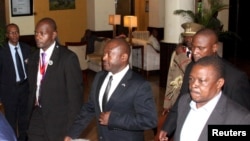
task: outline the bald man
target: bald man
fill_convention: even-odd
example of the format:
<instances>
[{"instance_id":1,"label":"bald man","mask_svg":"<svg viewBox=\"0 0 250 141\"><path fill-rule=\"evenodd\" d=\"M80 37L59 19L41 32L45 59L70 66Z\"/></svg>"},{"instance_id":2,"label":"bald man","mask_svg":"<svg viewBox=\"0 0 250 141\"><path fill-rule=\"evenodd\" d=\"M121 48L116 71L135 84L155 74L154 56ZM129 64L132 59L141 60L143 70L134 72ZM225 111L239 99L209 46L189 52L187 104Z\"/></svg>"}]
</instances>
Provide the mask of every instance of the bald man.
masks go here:
<instances>
[{"instance_id":1,"label":"bald man","mask_svg":"<svg viewBox=\"0 0 250 141\"><path fill-rule=\"evenodd\" d=\"M140 75L132 71L129 67L130 48L127 42L123 39L119 38L115 38L107 42L104 48L103 61L103 66L104 70L97 73L95 77L91 88L89 100L82 108L80 113L77 117L68 135L65 139L65 141L70 141L73 139L78 138L81 133L88 125L93 117L96 117L97 122L99 141L144 141L144 130L155 128L157 125L157 114L153 95L150 84ZM107 86L111 75L112 77L111 86L107 98L107 102L103 101L106 86Z\"/></svg>"}]
</instances>

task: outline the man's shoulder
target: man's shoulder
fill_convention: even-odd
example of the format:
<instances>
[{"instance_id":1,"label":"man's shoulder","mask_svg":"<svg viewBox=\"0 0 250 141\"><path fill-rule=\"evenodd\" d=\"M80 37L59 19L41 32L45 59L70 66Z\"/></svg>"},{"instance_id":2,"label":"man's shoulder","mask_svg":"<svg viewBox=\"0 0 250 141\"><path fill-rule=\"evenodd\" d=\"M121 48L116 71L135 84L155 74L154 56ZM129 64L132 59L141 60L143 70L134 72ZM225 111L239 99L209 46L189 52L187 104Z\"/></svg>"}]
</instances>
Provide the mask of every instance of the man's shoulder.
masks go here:
<instances>
[{"instance_id":1,"label":"man's shoulder","mask_svg":"<svg viewBox=\"0 0 250 141\"><path fill-rule=\"evenodd\" d=\"M24 42L19 42L20 46L25 47L32 47L30 45Z\"/></svg>"},{"instance_id":2,"label":"man's shoulder","mask_svg":"<svg viewBox=\"0 0 250 141\"><path fill-rule=\"evenodd\" d=\"M137 83L146 82L146 79L140 75L140 74L133 71L134 70L129 69L124 76L123 79L126 78L127 80L132 81ZM109 73L107 71L103 70L98 72L97 72L95 77L100 78L98 77L105 76Z\"/></svg>"},{"instance_id":3,"label":"man's shoulder","mask_svg":"<svg viewBox=\"0 0 250 141\"><path fill-rule=\"evenodd\" d=\"M233 113L239 116L242 115L250 114L250 111L249 110L238 103L226 96L228 94L223 93L221 96L219 102L218 100L218 104L222 106L220 109L219 107L216 109L220 110L219 109L223 110L230 111L230 113Z\"/></svg>"},{"instance_id":4,"label":"man's shoulder","mask_svg":"<svg viewBox=\"0 0 250 141\"><path fill-rule=\"evenodd\" d=\"M247 77L246 73L235 66L230 62L224 59L222 59L224 63L224 69L225 67L224 71L225 70L226 77L230 77L229 76L232 78L246 76L247 79Z\"/></svg>"},{"instance_id":5,"label":"man's shoulder","mask_svg":"<svg viewBox=\"0 0 250 141\"><path fill-rule=\"evenodd\" d=\"M183 104L181 105L189 103L192 99L191 100L191 95L188 93L184 93L186 94L180 95L180 97L179 104Z\"/></svg>"},{"instance_id":6,"label":"man's shoulder","mask_svg":"<svg viewBox=\"0 0 250 141\"><path fill-rule=\"evenodd\" d=\"M8 42L4 42L2 45L1 47L0 45L0 50L3 50L9 48L9 46Z\"/></svg>"}]
</instances>

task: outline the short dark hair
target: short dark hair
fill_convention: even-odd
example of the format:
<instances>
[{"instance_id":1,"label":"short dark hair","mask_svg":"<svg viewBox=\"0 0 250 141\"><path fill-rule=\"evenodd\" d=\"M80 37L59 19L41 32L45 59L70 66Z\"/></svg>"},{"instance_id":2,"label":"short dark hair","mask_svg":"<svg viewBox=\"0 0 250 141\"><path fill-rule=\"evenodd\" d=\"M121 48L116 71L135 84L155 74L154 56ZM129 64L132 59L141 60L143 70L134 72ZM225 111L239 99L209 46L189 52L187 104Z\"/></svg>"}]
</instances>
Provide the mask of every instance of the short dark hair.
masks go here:
<instances>
[{"instance_id":1,"label":"short dark hair","mask_svg":"<svg viewBox=\"0 0 250 141\"><path fill-rule=\"evenodd\" d=\"M208 66L212 66L214 69L216 73L218 78L225 78L224 65L224 64L221 58L217 56L206 56L202 58L197 61L194 65L195 67L195 65Z\"/></svg>"},{"instance_id":2,"label":"short dark hair","mask_svg":"<svg viewBox=\"0 0 250 141\"><path fill-rule=\"evenodd\" d=\"M45 22L49 24L54 31L57 31L57 27L56 23L52 18L46 17L44 18L43 18L37 23Z\"/></svg>"},{"instance_id":3,"label":"short dark hair","mask_svg":"<svg viewBox=\"0 0 250 141\"><path fill-rule=\"evenodd\" d=\"M8 27L13 26L15 26L17 29L19 33L19 26L18 25L14 23L11 23L7 25L6 28L6 34L8 31L7 32Z\"/></svg>"},{"instance_id":4,"label":"short dark hair","mask_svg":"<svg viewBox=\"0 0 250 141\"><path fill-rule=\"evenodd\" d=\"M123 38L114 38L110 40L108 40L106 44L111 42L115 42L119 47L120 45L120 47L124 52L128 54L129 57L131 53L131 51L130 46L128 42Z\"/></svg>"}]
</instances>

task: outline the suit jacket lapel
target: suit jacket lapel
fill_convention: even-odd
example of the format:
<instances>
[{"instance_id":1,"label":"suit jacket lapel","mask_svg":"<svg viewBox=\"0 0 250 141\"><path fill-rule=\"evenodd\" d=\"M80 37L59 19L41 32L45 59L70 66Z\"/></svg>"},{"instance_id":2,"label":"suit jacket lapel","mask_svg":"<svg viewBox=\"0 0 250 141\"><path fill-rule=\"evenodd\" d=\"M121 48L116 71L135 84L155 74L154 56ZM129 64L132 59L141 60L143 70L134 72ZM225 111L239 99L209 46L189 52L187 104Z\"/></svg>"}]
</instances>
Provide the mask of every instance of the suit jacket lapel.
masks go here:
<instances>
[{"instance_id":1,"label":"suit jacket lapel","mask_svg":"<svg viewBox=\"0 0 250 141\"><path fill-rule=\"evenodd\" d=\"M11 69L12 73L13 71L15 75L15 67L14 60L13 60L11 52L10 47L8 43L4 43L6 44L2 47L6 49L4 49L5 51L6 52L2 55L5 55L7 59L5 60L9 60L7 64L10 63L11 63L11 67L12 65ZM14 76L13 78L15 78Z\"/></svg>"},{"instance_id":2,"label":"suit jacket lapel","mask_svg":"<svg viewBox=\"0 0 250 141\"><path fill-rule=\"evenodd\" d=\"M180 121L180 125L183 125L188 114L191 108L190 109L190 105L191 99L190 94L188 94L186 95L187 99L186 98L184 102L186 102L182 104L187 105L185 107L187 108L183 108L182 111L178 112L182 115L179 116L180 120L178 121Z\"/></svg>"},{"instance_id":3,"label":"suit jacket lapel","mask_svg":"<svg viewBox=\"0 0 250 141\"><path fill-rule=\"evenodd\" d=\"M57 65L60 58L58 57L60 57L59 53L60 55L59 51L60 53L59 49L60 51L59 46L57 42L56 44L49 60L45 74L45 75L43 79L44 83L47 83L45 82L49 77L47 76L51 73L49 72L55 72L57 71L53 69L55 69L58 67L54 67Z\"/></svg>"},{"instance_id":4,"label":"suit jacket lapel","mask_svg":"<svg viewBox=\"0 0 250 141\"><path fill-rule=\"evenodd\" d=\"M97 84L97 88L96 86L95 92L96 96L95 97L96 99L94 100L96 100L99 107L99 109L101 109L100 106L99 102L100 90L106 76L107 76L108 72L105 71L100 77L98 83Z\"/></svg>"},{"instance_id":5,"label":"suit jacket lapel","mask_svg":"<svg viewBox=\"0 0 250 141\"><path fill-rule=\"evenodd\" d=\"M119 100L117 99L119 99L121 95L123 95L125 91L129 85L128 81L132 76L132 71L129 69L128 71L121 80L119 84L118 84L116 88L112 94L112 95L109 100L106 106L107 109L110 109L115 102Z\"/></svg>"},{"instance_id":6,"label":"suit jacket lapel","mask_svg":"<svg viewBox=\"0 0 250 141\"><path fill-rule=\"evenodd\" d=\"M199 141L207 140L208 132L208 125L212 125L220 123L223 123L224 119L223 118L225 105L227 100L226 99L225 95L222 94L219 100L211 114L208 119L208 120L205 125L203 129L199 138Z\"/></svg>"}]
</instances>

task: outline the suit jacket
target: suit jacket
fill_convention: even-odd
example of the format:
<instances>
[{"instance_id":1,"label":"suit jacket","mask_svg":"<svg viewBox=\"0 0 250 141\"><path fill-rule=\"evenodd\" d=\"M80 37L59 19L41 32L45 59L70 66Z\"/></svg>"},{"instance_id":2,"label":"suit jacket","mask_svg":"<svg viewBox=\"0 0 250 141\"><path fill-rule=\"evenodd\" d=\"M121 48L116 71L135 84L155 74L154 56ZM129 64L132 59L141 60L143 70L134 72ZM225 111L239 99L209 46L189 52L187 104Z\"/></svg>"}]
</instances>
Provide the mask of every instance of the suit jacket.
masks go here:
<instances>
[{"instance_id":1,"label":"suit jacket","mask_svg":"<svg viewBox=\"0 0 250 141\"><path fill-rule=\"evenodd\" d=\"M227 96L238 103L250 110L250 87L247 75L243 72L234 67L228 62L224 60L223 59L224 64L225 76L225 82L223 87L223 91L225 94ZM163 130L168 132L168 136L172 136L175 130L176 126L177 111L178 105L174 104L169 113L165 123L164 122ZM191 62L187 67L184 75L183 82L181 90L179 97L184 94L189 92L189 83L188 85L189 79L189 75L194 64L194 62ZM178 100L180 98L177 98L177 102Z\"/></svg>"},{"instance_id":2,"label":"suit jacket","mask_svg":"<svg viewBox=\"0 0 250 141\"><path fill-rule=\"evenodd\" d=\"M144 141L144 130L155 128L157 125L157 114L154 100L153 95L150 84L143 78L139 75L131 70L129 70L122 79L113 93L105 107L105 111L111 111L109 119L108 126L104 126L99 124L98 119L101 112L99 105L99 92L103 82L108 72L104 71L98 72L95 77L92 86L89 99L87 103L83 106L80 113L77 117L74 124L71 129L69 133L69 137L75 138L79 137L80 133L84 130L92 118L96 116L97 120L98 132L99 136L99 140L108 141Z\"/></svg>"},{"instance_id":3,"label":"suit jacket","mask_svg":"<svg viewBox=\"0 0 250 141\"><path fill-rule=\"evenodd\" d=\"M15 66L13 60L8 42L7 42L2 46L4 47L0 47L0 101L4 99L8 101L7 102L11 101L12 99L8 97L16 85L16 79ZM24 64L25 70L27 69L27 65L29 54L30 56L31 47L25 43L19 42L19 43L22 53ZM26 73L27 75L27 71L25 71Z\"/></svg>"},{"instance_id":4,"label":"suit jacket","mask_svg":"<svg viewBox=\"0 0 250 141\"><path fill-rule=\"evenodd\" d=\"M6 120L4 116L0 111L0 127L1 125L0 132L0 140L3 141L14 141L18 140L16 138L16 136L12 128L9 124L7 120Z\"/></svg>"},{"instance_id":5,"label":"suit jacket","mask_svg":"<svg viewBox=\"0 0 250 141\"><path fill-rule=\"evenodd\" d=\"M43 79L43 82L40 87L41 101L42 108L41 108L43 116L45 122L45 126L49 139L55 141L61 141L66 134L75 117L79 111L81 107L83 99L83 90L82 75L78 59L76 55L65 47L61 46L57 42L53 51ZM29 108L29 115L32 115L32 110L34 106L36 97L36 91L37 77L39 61L39 54L40 50L36 50L31 56L29 60L28 67L28 78L30 85L30 93L28 106Z\"/></svg>"},{"instance_id":6,"label":"suit jacket","mask_svg":"<svg viewBox=\"0 0 250 141\"><path fill-rule=\"evenodd\" d=\"M250 111L249 111L244 107L233 101L226 96L227 95L222 94L219 100L211 114L208 119L199 137L198 141L207 141L208 139L208 125L249 125L250 123ZM190 110L190 105L191 99L190 94L184 94L180 99L178 103L178 110L177 125L175 134L174 139L174 141L179 141L180 139L180 135L182 128L183 125L188 114Z\"/></svg>"}]
</instances>

